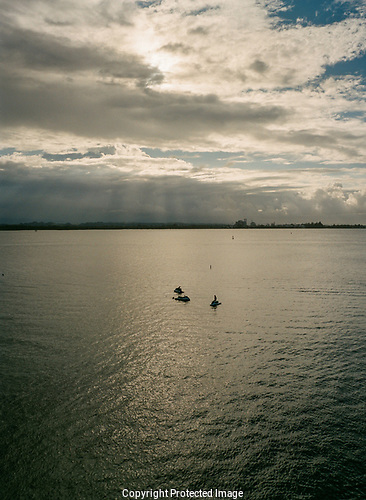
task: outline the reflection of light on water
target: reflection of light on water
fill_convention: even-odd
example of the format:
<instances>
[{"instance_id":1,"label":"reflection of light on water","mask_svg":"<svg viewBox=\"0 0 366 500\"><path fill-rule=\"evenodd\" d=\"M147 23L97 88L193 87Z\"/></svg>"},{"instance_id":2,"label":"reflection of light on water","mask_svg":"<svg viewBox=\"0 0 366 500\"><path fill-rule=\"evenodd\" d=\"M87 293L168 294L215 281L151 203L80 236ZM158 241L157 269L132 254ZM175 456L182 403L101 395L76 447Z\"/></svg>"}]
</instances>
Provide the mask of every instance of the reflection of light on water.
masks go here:
<instances>
[{"instance_id":1,"label":"reflection of light on water","mask_svg":"<svg viewBox=\"0 0 366 500\"><path fill-rule=\"evenodd\" d=\"M363 418L365 375L363 365L365 314L363 306L364 270L355 264L363 254L365 233L355 232L352 245L344 244L342 231L285 231L237 231L233 242L230 230L40 232L29 234L0 235L26 244L0 247L11 269L17 270L2 285L2 299L12 321L0 318L2 355L0 367L7 386L3 416L7 453L8 491L14 493L21 482L26 492L51 494L57 483L85 498L113 496L122 486L135 489L166 487L244 489L251 495L306 495L315 498L320 487L344 496L354 491L365 450L364 441L359 439L359 423ZM192 300L186 305L172 300L172 291L178 282ZM223 305L214 310L209 306L215 292Z\"/></svg>"}]
</instances>

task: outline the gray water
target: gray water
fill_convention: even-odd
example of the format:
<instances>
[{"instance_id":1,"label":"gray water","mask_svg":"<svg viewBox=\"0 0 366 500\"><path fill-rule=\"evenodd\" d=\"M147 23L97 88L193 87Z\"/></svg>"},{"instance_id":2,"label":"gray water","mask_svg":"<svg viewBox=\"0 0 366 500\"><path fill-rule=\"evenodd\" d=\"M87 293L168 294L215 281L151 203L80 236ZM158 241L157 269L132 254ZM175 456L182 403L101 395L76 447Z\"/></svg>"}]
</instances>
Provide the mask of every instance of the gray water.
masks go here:
<instances>
[{"instance_id":1,"label":"gray water","mask_svg":"<svg viewBox=\"0 0 366 500\"><path fill-rule=\"evenodd\" d=\"M142 491L174 490L208 494L218 489L252 500L325 499L366 499L365 367L366 329L366 230L164 230L0 232L0 499L109 499L132 498ZM192 301L183 304L172 299L174 287L180 284ZM209 307L214 293L222 303L216 310Z\"/></svg>"}]
</instances>

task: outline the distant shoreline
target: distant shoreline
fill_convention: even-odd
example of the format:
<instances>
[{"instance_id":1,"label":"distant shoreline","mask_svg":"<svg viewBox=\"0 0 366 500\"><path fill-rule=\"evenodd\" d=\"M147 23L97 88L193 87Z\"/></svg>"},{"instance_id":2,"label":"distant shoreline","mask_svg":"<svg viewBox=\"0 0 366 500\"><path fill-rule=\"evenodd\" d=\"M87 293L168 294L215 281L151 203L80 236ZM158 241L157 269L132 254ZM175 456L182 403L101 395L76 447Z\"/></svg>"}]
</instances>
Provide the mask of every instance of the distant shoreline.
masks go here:
<instances>
[{"instance_id":1,"label":"distant shoreline","mask_svg":"<svg viewBox=\"0 0 366 500\"><path fill-rule=\"evenodd\" d=\"M47 223L36 222L32 223L6 224L0 224L0 231L16 231L31 230L35 231L42 230L111 230L134 229L222 229L243 230L270 229L366 229L366 225L358 224L338 224L328 225L320 223L286 224L278 224L264 225L258 224L254 226L238 227L234 225L224 224L195 224L173 223L103 223L99 222L95 223L83 223L79 224L63 223Z\"/></svg>"}]
</instances>

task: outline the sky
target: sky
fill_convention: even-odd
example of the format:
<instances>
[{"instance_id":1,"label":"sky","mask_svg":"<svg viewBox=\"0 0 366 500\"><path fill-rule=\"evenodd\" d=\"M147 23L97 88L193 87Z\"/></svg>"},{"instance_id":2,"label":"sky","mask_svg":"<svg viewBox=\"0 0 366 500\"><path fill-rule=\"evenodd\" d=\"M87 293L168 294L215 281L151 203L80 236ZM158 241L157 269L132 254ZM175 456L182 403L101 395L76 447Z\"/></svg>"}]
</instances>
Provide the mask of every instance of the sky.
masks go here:
<instances>
[{"instance_id":1,"label":"sky","mask_svg":"<svg viewBox=\"0 0 366 500\"><path fill-rule=\"evenodd\" d=\"M97 0L0 0L0 223L35 222L186 222L231 224L243 217L260 224L320 221L326 224L366 224L366 126L365 122L366 46L366 0L157 0L153 1Z\"/></svg>"}]
</instances>

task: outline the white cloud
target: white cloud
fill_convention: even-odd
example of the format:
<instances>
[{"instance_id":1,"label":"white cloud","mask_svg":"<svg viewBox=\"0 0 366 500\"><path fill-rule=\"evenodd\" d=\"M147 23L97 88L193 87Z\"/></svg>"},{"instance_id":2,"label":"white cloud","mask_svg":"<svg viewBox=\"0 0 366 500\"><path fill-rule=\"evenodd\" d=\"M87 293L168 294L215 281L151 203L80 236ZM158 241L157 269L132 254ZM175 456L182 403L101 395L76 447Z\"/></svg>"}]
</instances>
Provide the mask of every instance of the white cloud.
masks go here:
<instances>
[{"instance_id":1,"label":"white cloud","mask_svg":"<svg viewBox=\"0 0 366 500\"><path fill-rule=\"evenodd\" d=\"M187 195L188 186L193 186L196 193L214 186L229 213L234 216L230 196L237 201L239 189L250 199L249 209L269 217L276 212L298 215L302 206L312 203L326 212L330 204L338 203L347 215L352 207L362 211L365 181L363 166L366 160L365 91L362 75L329 76L326 67L360 58L366 51L366 29L361 2L353 2L359 13L340 22L326 25L282 24L278 15L288 7L279 0L219 0L215 2L192 0L145 2L107 0L53 1L31 0L3 1L0 93L3 97L2 148L13 148L18 152L5 157L8 176L14 165L31 176L32 169L49 184L53 175L69 184L73 178L84 188L104 176L107 184L117 174L130 183L147 181L149 186L177 186ZM241 159L217 168L205 163L199 167L183 160L148 157L140 150L144 147L193 151L223 151L237 153ZM341 191L327 189L335 182L342 182L342 196L334 196ZM275 195L282 191L284 199L275 210ZM113 147L113 154L108 154L106 147ZM261 205L261 189L266 203Z\"/></svg>"},{"instance_id":2,"label":"white cloud","mask_svg":"<svg viewBox=\"0 0 366 500\"><path fill-rule=\"evenodd\" d=\"M3 159L0 166L0 202L1 222L44 220L52 220L58 222L78 222L102 220L119 222L146 221L169 222L176 221L193 222L197 221L231 223L245 216L259 223L276 222L301 222L321 219L324 223L359 223L364 220L366 205L366 189L349 189L337 183L329 184L325 189L315 186L321 177L323 182L330 178L323 172L299 171L292 175L288 172L265 173L261 170L236 171L228 168L214 172L206 167L195 169L179 160L167 159L163 163L155 161L133 149L121 147L116 149L116 154L96 159L87 158L65 161L55 161L51 164L43 159L18 155ZM308 183L309 191L300 191L295 183L303 185Z\"/></svg>"}]
</instances>

